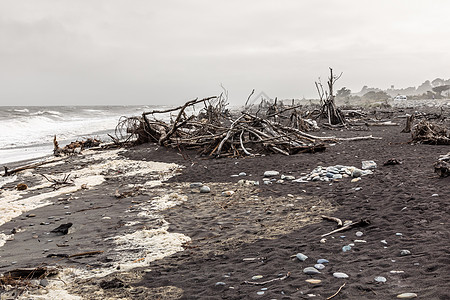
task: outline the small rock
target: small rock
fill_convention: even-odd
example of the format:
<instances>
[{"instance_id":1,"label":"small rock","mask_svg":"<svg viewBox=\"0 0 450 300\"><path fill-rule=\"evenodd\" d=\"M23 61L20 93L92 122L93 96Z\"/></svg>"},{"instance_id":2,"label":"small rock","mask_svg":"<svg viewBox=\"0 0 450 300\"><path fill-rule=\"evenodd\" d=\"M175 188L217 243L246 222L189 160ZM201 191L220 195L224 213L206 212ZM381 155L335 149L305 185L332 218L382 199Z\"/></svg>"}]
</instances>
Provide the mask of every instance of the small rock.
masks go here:
<instances>
[{"instance_id":1,"label":"small rock","mask_svg":"<svg viewBox=\"0 0 450 300\"><path fill-rule=\"evenodd\" d=\"M432 194L432 197L438 197L440 195L438 194Z\"/></svg>"},{"instance_id":2,"label":"small rock","mask_svg":"<svg viewBox=\"0 0 450 300\"><path fill-rule=\"evenodd\" d=\"M256 275L251 278L253 280L257 280L263 278L263 276L261 275Z\"/></svg>"},{"instance_id":3,"label":"small rock","mask_svg":"<svg viewBox=\"0 0 450 300\"><path fill-rule=\"evenodd\" d=\"M326 243L327 238L326 240L326 238L322 238L320 241L320 243Z\"/></svg>"},{"instance_id":4,"label":"small rock","mask_svg":"<svg viewBox=\"0 0 450 300\"><path fill-rule=\"evenodd\" d=\"M35 217L36 217L36 214L27 214L26 217L30 218Z\"/></svg>"},{"instance_id":5,"label":"small rock","mask_svg":"<svg viewBox=\"0 0 450 300\"><path fill-rule=\"evenodd\" d=\"M315 264L314 267L319 270L321 270L325 268L325 265L318 263L319 264Z\"/></svg>"},{"instance_id":6,"label":"small rock","mask_svg":"<svg viewBox=\"0 0 450 300\"><path fill-rule=\"evenodd\" d=\"M41 279L39 283L40 285L44 287L48 286L49 283L47 279L43 278L45 279Z\"/></svg>"},{"instance_id":7,"label":"small rock","mask_svg":"<svg viewBox=\"0 0 450 300\"><path fill-rule=\"evenodd\" d=\"M229 197L231 197L234 193L234 191L224 191L223 193L222 191L222 196Z\"/></svg>"},{"instance_id":8,"label":"small rock","mask_svg":"<svg viewBox=\"0 0 450 300\"><path fill-rule=\"evenodd\" d=\"M290 181L295 180L295 177L290 175L281 175L281 179L284 180Z\"/></svg>"},{"instance_id":9,"label":"small rock","mask_svg":"<svg viewBox=\"0 0 450 300\"><path fill-rule=\"evenodd\" d=\"M211 191L209 187L204 185L204 187L203 185L200 189L200 193L209 193Z\"/></svg>"},{"instance_id":10,"label":"small rock","mask_svg":"<svg viewBox=\"0 0 450 300\"><path fill-rule=\"evenodd\" d=\"M357 178L355 178L350 181L353 183L360 181L362 179L359 177Z\"/></svg>"},{"instance_id":11,"label":"small rock","mask_svg":"<svg viewBox=\"0 0 450 300\"><path fill-rule=\"evenodd\" d=\"M306 280L305 281L312 284L317 284L321 283L321 280L317 279L308 279Z\"/></svg>"},{"instance_id":12,"label":"small rock","mask_svg":"<svg viewBox=\"0 0 450 300\"><path fill-rule=\"evenodd\" d=\"M258 290L257 295L264 295L265 292L263 291L259 291Z\"/></svg>"},{"instance_id":13,"label":"small rock","mask_svg":"<svg viewBox=\"0 0 450 300\"><path fill-rule=\"evenodd\" d=\"M69 212L65 212L65 215L71 215L71 212L67 211Z\"/></svg>"},{"instance_id":14,"label":"small rock","mask_svg":"<svg viewBox=\"0 0 450 300\"><path fill-rule=\"evenodd\" d=\"M195 182L190 184L190 188L199 188L203 186L203 183L199 182Z\"/></svg>"},{"instance_id":15,"label":"small rock","mask_svg":"<svg viewBox=\"0 0 450 300\"><path fill-rule=\"evenodd\" d=\"M300 261L304 261L309 257L301 253L297 253L296 255L297 259L299 259Z\"/></svg>"},{"instance_id":16,"label":"small rock","mask_svg":"<svg viewBox=\"0 0 450 300\"><path fill-rule=\"evenodd\" d=\"M357 177L361 177L363 175L363 171L359 169L356 168L352 171L351 176L355 178Z\"/></svg>"},{"instance_id":17,"label":"small rock","mask_svg":"<svg viewBox=\"0 0 450 300\"><path fill-rule=\"evenodd\" d=\"M363 233L359 231L354 234L358 237L360 237L364 234Z\"/></svg>"},{"instance_id":18,"label":"small rock","mask_svg":"<svg viewBox=\"0 0 450 300\"><path fill-rule=\"evenodd\" d=\"M373 169L377 168L377 164L373 161L362 161L362 169L364 170Z\"/></svg>"},{"instance_id":19,"label":"small rock","mask_svg":"<svg viewBox=\"0 0 450 300\"><path fill-rule=\"evenodd\" d=\"M319 264L329 263L330 262L326 259L318 259L317 262Z\"/></svg>"},{"instance_id":20,"label":"small rock","mask_svg":"<svg viewBox=\"0 0 450 300\"><path fill-rule=\"evenodd\" d=\"M358 187L354 189L356 190L354 191L358 191L362 189L361 187Z\"/></svg>"},{"instance_id":21,"label":"small rock","mask_svg":"<svg viewBox=\"0 0 450 300\"><path fill-rule=\"evenodd\" d=\"M306 267L308 268L304 268L303 272L308 275L315 275L320 273L320 271L313 267Z\"/></svg>"},{"instance_id":22,"label":"small rock","mask_svg":"<svg viewBox=\"0 0 450 300\"><path fill-rule=\"evenodd\" d=\"M381 240L381 244L382 243L386 245L388 244L386 240Z\"/></svg>"},{"instance_id":23,"label":"small rock","mask_svg":"<svg viewBox=\"0 0 450 300\"><path fill-rule=\"evenodd\" d=\"M401 250L400 253L401 256L406 256L411 254L412 253L408 250Z\"/></svg>"},{"instance_id":24,"label":"small rock","mask_svg":"<svg viewBox=\"0 0 450 300\"><path fill-rule=\"evenodd\" d=\"M346 274L341 272L336 272L332 274L334 275L333 276L336 278L339 278L343 279L348 278L350 277Z\"/></svg>"},{"instance_id":25,"label":"small rock","mask_svg":"<svg viewBox=\"0 0 450 300\"><path fill-rule=\"evenodd\" d=\"M227 284L224 282L216 282L215 285L218 286L224 286Z\"/></svg>"},{"instance_id":26,"label":"small rock","mask_svg":"<svg viewBox=\"0 0 450 300\"><path fill-rule=\"evenodd\" d=\"M373 279L377 282L381 282L382 283L386 282L386 278L382 276L378 276Z\"/></svg>"},{"instance_id":27,"label":"small rock","mask_svg":"<svg viewBox=\"0 0 450 300\"><path fill-rule=\"evenodd\" d=\"M398 295L397 294L397 298L403 299L407 299L416 298L417 296L417 294L415 293L403 293Z\"/></svg>"},{"instance_id":28,"label":"small rock","mask_svg":"<svg viewBox=\"0 0 450 300\"><path fill-rule=\"evenodd\" d=\"M405 272L401 270L400 270L391 270L390 273L393 274L400 274Z\"/></svg>"},{"instance_id":29,"label":"small rock","mask_svg":"<svg viewBox=\"0 0 450 300\"><path fill-rule=\"evenodd\" d=\"M401 233L397 233L394 235L399 236L403 236L403 234Z\"/></svg>"},{"instance_id":30,"label":"small rock","mask_svg":"<svg viewBox=\"0 0 450 300\"><path fill-rule=\"evenodd\" d=\"M364 243L368 242L365 240L357 239L353 241L356 243Z\"/></svg>"},{"instance_id":31,"label":"small rock","mask_svg":"<svg viewBox=\"0 0 450 300\"><path fill-rule=\"evenodd\" d=\"M335 174L332 178L336 180L337 179L341 179L344 177L340 174Z\"/></svg>"},{"instance_id":32,"label":"small rock","mask_svg":"<svg viewBox=\"0 0 450 300\"><path fill-rule=\"evenodd\" d=\"M271 177L278 176L279 174L279 172L277 171L265 171L264 173L264 177Z\"/></svg>"},{"instance_id":33,"label":"small rock","mask_svg":"<svg viewBox=\"0 0 450 300\"><path fill-rule=\"evenodd\" d=\"M345 245L347 246L343 246L342 249L343 252L346 252L351 250L351 246L349 245Z\"/></svg>"},{"instance_id":34,"label":"small rock","mask_svg":"<svg viewBox=\"0 0 450 300\"><path fill-rule=\"evenodd\" d=\"M248 175L244 172L239 173L238 175L242 177Z\"/></svg>"}]
</instances>

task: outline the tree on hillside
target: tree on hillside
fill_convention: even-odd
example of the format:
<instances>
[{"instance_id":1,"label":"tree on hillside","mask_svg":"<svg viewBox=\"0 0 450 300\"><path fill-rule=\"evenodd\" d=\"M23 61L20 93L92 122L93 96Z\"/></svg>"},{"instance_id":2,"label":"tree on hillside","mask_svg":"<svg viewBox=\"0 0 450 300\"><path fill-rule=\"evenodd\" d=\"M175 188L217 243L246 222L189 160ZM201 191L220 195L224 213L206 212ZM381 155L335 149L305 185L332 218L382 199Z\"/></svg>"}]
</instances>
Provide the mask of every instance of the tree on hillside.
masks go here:
<instances>
[{"instance_id":1,"label":"tree on hillside","mask_svg":"<svg viewBox=\"0 0 450 300\"><path fill-rule=\"evenodd\" d=\"M388 100L391 98L387 93L383 91L379 91L375 92L376 91L370 91L363 95L362 98L364 100L374 100L383 101Z\"/></svg>"},{"instance_id":2,"label":"tree on hillside","mask_svg":"<svg viewBox=\"0 0 450 300\"><path fill-rule=\"evenodd\" d=\"M442 97L442 92L443 92L450 89L450 85L440 85L442 86L437 86L433 88L432 87L432 91L436 93L438 97Z\"/></svg>"},{"instance_id":3,"label":"tree on hillside","mask_svg":"<svg viewBox=\"0 0 450 300\"><path fill-rule=\"evenodd\" d=\"M445 81L444 80L440 78L438 78L434 79L431 83L434 87L437 87L445 84Z\"/></svg>"},{"instance_id":4,"label":"tree on hillside","mask_svg":"<svg viewBox=\"0 0 450 300\"><path fill-rule=\"evenodd\" d=\"M345 87L342 87L342 88L338 90L336 94L336 98L346 98L350 96L351 94L351 90Z\"/></svg>"}]
</instances>

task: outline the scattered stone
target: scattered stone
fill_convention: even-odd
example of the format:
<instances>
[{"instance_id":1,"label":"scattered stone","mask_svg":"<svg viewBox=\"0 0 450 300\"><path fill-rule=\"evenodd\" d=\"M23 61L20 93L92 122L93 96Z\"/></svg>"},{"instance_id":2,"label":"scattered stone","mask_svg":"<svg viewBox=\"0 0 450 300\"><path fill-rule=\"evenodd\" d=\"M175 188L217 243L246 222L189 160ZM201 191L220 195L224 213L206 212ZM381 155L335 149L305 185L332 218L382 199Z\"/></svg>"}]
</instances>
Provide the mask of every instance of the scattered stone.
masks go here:
<instances>
[{"instance_id":1,"label":"scattered stone","mask_svg":"<svg viewBox=\"0 0 450 300\"><path fill-rule=\"evenodd\" d=\"M326 238L322 238L320 241L320 243L325 243L327 239Z\"/></svg>"},{"instance_id":2,"label":"scattered stone","mask_svg":"<svg viewBox=\"0 0 450 300\"><path fill-rule=\"evenodd\" d=\"M325 268L325 265L318 263L319 264L315 264L314 267L319 270L321 270Z\"/></svg>"},{"instance_id":3,"label":"scattered stone","mask_svg":"<svg viewBox=\"0 0 450 300\"><path fill-rule=\"evenodd\" d=\"M242 177L244 176L246 176L248 175L244 172L242 172L237 175Z\"/></svg>"},{"instance_id":4,"label":"scattered stone","mask_svg":"<svg viewBox=\"0 0 450 300\"><path fill-rule=\"evenodd\" d=\"M321 283L321 280L317 279L308 279L306 280L305 281L312 284L317 284Z\"/></svg>"},{"instance_id":5,"label":"scattered stone","mask_svg":"<svg viewBox=\"0 0 450 300\"><path fill-rule=\"evenodd\" d=\"M333 275L335 278L346 279L344 278L348 278L350 277L346 274L341 272L337 272L333 273Z\"/></svg>"},{"instance_id":6,"label":"scattered stone","mask_svg":"<svg viewBox=\"0 0 450 300\"><path fill-rule=\"evenodd\" d=\"M355 178L350 181L353 183L360 181L362 179L359 177L357 178Z\"/></svg>"},{"instance_id":7,"label":"scattered stone","mask_svg":"<svg viewBox=\"0 0 450 300\"><path fill-rule=\"evenodd\" d=\"M263 276L261 275L256 275L251 278L253 280L257 280L263 278Z\"/></svg>"},{"instance_id":8,"label":"scattered stone","mask_svg":"<svg viewBox=\"0 0 450 300\"><path fill-rule=\"evenodd\" d=\"M438 194L432 194L432 197L438 197L440 195Z\"/></svg>"},{"instance_id":9,"label":"scattered stone","mask_svg":"<svg viewBox=\"0 0 450 300\"><path fill-rule=\"evenodd\" d=\"M342 179L343 177L343 175L339 174L334 174L332 178L336 180L338 179Z\"/></svg>"},{"instance_id":10,"label":"scattered stone","mask_svg":"<svg viewBox=\"0 0 450 300\"><path fill-rule=\"evenodd\" d=\"M304 268L303 272L308 275L315 275L320 273L320 271L313 267L308 267Z\"/></svg>"},{"instance_id":11,"label":"scattered stone","mask_svg":"<svg viewBox=\"0 0 450 300\"><path fill-rule=\"evenodd\" d=\"M365 243L368 241L364 240L357 239L353 241L356 243Z\"/></svg>"},{"instance_id":12,"label":"scattered stone","mask_svg":"<svg viewBox=\"0 0 450 300\"><path fill-rule=\"evenodd\" d=\"M279 172L277 171L265 171L264 173L264 177L271 177L278 176L279 174Z\"/></svg>"},{"instance_id":13,"label":"scattered stone","mask_svg":"<svg viewBox=\"0 0 450 300\"><path fill-rule=\"evenodd\" d=\"M71 215L71 212L67 211L69 212L65 212L65 215Z\"/></svg>"},{"instance_id":14,"label":"scattered stone","mask_svg":"<svg viewBox=\"0 0 450 300\"><path fill-rule=\"evenodd\" d=\"M343 252L346 252L351 250L351 246L349 245L345 245L347 246L343 246L342 249Z\"/></svg>"},{"instance_id":15,"label":"scattered stone","mask_svg":"<svg viewBox=\"0 0 450 300\"><path fill-rule=\"evenodd\" d=\"M354 189L356 190L354 191L358 191L362 189L361 187L358 187Z\"/></svg>"},{"instance_id":16,"label":"scattered stone","mask_svg":"<svg viewBox=\"0 0 450 300\"><path fill-rule=\"evenodd\" d=\"M190 188L199 188L203 186L203 183L199 182L195 182L190 184Z\"/></svg>"},{"instance_id":17,"label":"scattered stone","mask_svg":"<svg viewBox=\"0 0 450 300\"><path fill-rule=\"evenodd\" d=\"M401 233L396 233L396 236L403 236L403 234Z\"/></svg>"},{"instance_id":18,"label":"scattered stone","mask_svg":"<svg viewBox=\"0 0 450 300\"><path fill-rule=\"evenodd\" d=\"M231 197L234 193L234 191L224 191L223 193L222 191L222 196L229 197Z\"/></svg>"},{"instance_id":19,"label":"scattered stone","mask_svg":"<svg viewBox=\"0 0 450 300\"><path fill-rule=\"evenodd\" d=\"M328 263L330 262L326 259L318 259L317 262L319 264L323 264Z\"/></svg>"},{"instance_id":20,"label":"scattered stone","mask_svg":"<svg viewBox=\"0 0 450 300\"><path fill-rule=\"evenodd\" d=\"M351 176L355 178L357 177L361 177L363 175L363 171L359 169L355 168L354 169L351 174Z\"/></svg>"},{"instance_id":21,"label":"scattered stone","mask_svg":"<svg viewBox=\"0 0 450 300\"><path fill-rule=\"evenodd\" d=\"M27 214L26 217L30 218L35 217L37 216L34 214Z\"/></svg>"},{"instance_id":22,"label":"scattered stone","mask_svg":"<svg viewBox=\"0 0 450 300\"><path fill-rule=\"evenodd\" d=\"M224 286L227 284L224 282L216 282L215 285L218 286Z\"/></svg>"},{"instance_id":23,"label":"scattered stone","mask_svg":"<svg viewBox=\"0 0 450 300\"><path fill-rule=\"evenodd\" d=\"M373 279L377 282L385 283L387 281L385 277L381 276L378 276Z\"/></svg>"},{"instance_id":24,"label":"scattered stone","mask_svg":"<svg viewBox=\"0 0 450 300\"><path fill-rule=\"evenodd\" d=\"M360 237L364 234L360 231L359 231L354 234L358 237Z\"/></svg>"},{"instance_id":25,"label":"scattered stone","mask_svg":"<svg viewBox=\"0 0 450 300\"><path fill-rule=\"evenodd\" d=\"M390 273L393 274L400 274L405 272L401 270L400 270L391 270Z\"/></svg>"},{"instance_id":26,"label":"scattered stone","mask_svg":"<svg viewBox=\"0 0 450 300\"><path fill-rule=\"evenodd\" d=\"M406 256L411 254L412 253L408 250L401 250L400 253L401 256Z\"/></svg>"},{"instance_id":27,"label":"scattered stone","mask_svg":"<svg viewBox=\"0 0 450 300\"><path fill-rule=\"evenodd\" d=\"M397 294L397 298L402 299L407 299L416 298L417 296L417 294L415 293L403 293L398 295Z\"/></svg>"},{"instance_id":28,"label":"scattered stone","mask_svg":"<svg viewBox=\"0 0 450 300\"><path fill-rule=\"evenodd\" d=\"M203 185L200 189L200 193L210 193L210 191L211 191L209 187L204 185L204 187Z\"/></svg>"},{"instance_id":29,"label":"scattered stone","mask_svg":"<svg viewBox=\"0 0 450 300\"><path fill-rule=\"evenodd\" d=\"M263 291L259 291L258 290L257 295L264 295L265 292Z\"/></svg>"},{"instance_id":30,"label":"scattered stone","mask_svg":"<svg viewBox=\"0 0 450 300\"><path fill-rule=\"evenodd\" d=\"M382 243L386 245L388 244L386 240L381 240L381 244Z\"/></svg>"},{"instance_id":31,"label":"scattered stone","mask_svg":"<svg viewBox=\"0 0 450 300\"><path fill-rule=\"evenodd\" d=\"M309 257L301 253L297 253L296 255L297 259L301 261L304 261Z\"/></svg>"}]
</instances>

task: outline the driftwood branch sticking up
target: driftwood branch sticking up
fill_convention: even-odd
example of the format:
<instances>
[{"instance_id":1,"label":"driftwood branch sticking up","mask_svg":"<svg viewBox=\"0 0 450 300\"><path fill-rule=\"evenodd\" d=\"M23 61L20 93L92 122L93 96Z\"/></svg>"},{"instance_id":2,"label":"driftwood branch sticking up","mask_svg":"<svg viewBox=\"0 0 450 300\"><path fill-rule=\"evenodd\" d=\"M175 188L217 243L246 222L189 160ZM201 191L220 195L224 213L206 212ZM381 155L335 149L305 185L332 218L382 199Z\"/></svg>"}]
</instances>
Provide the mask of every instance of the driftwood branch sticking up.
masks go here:
<instances>
[{"instance_id":1,"label":"driftwood branch sticking up","mask_svg":"<svg viewBox=\"0 0 450 300\"><path fill-rule=\"evenodd\" d=\"M330 71L330 75L327 82L328 92L324 91L323 86L320 81L315 82L316 87L319 95L321 107L320 113L318 117L327 119L329 125L342 125L346 124L346 120L344 116L341 112L336 106L335 102L335 98L333 90L334 89L334 85L338 79L342 76L342 73L337 76L333 74L333 69L329 67Z\"/></svg>"}]
</instances>

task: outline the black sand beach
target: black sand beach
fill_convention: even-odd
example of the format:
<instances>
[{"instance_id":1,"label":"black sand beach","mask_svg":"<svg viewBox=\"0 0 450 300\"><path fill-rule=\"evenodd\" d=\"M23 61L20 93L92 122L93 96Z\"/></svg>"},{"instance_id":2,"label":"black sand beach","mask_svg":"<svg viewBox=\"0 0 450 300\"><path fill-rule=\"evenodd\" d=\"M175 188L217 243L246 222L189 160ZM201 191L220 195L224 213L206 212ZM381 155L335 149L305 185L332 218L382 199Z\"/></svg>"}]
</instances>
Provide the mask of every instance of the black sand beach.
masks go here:
<instances>
[{"instance_id":1,"label":"black sand beach","mask_svg":"<svg viewBox=\"0 0 450 300\"><path fill-rule=\"evenodd\" d=\"M32 187L43 183L41 174L75 174L76 170L92 169L86 178L80 170L79 178L92 179L99 175L103 180L45 199L52 204L19 214L0 226L0 231L7 235L15 232L0 249L0 274L20 267L57 266L61 273L40 285L38 280L24 295L37 299L55 299L59 297L79 299L326 299L338 292L332 299L392 299L403 293L415 293L419 299L450 299L450 283L449 221L450 177L440 178L433 171L433 164L439 156L450 151L448 146L409 144L410 134L401 133L399 126L373 126L366 133L383 139L337 143L321 153L292 155L288 157L276 154L244 159L210 159L198 157L192 152L178 153L150 143L115 152L114 156L98 152L92 156L67 158L63 164L40 167L4 186L3 193L14 190L18 183L25 182L31 190L22 197L54 192L49 184L33 191ZM360 167L364 160L373 160L378 164L371 174L354 183L348 177L332 182L292 182L288 180L267 185L262 182L264 171L274 170L297 178L319 166L343 165ZM322 214L352 221L368 220L370 224L327 236L325 241L320 236L337 228L336 223L322 219ZM356 131L320 130L324 136L353 137L361 134ZM328 259L318 275L305 275L304 268L313 267L318 259ZM50 232L60 224L73 224L65 236ZM200 193L198 188L189 187L196 181L210 187L210 193ZM1 291L6 298L13 297L15 288L11 287ZM388 159L397 159L402 164L383 166ZM334 272L342 272L350 276L345 279L335 278ZM309 256L304 262L296 258L297 252ZM240 180L259 181L259 185L240 183ZM156 171L151 171L152 162L161 162ZM234 191L231 197L222 196L223 191ZM375 282L375 277L383 276L386 282ZM343 253L342 247L350 244L352 249ZM317 283L308 283L306 279L318 279ZM246 176L230 177L245 171ZM401 255L401 250L409 250L409 255Z\"/></svg>"}]
</instances>

